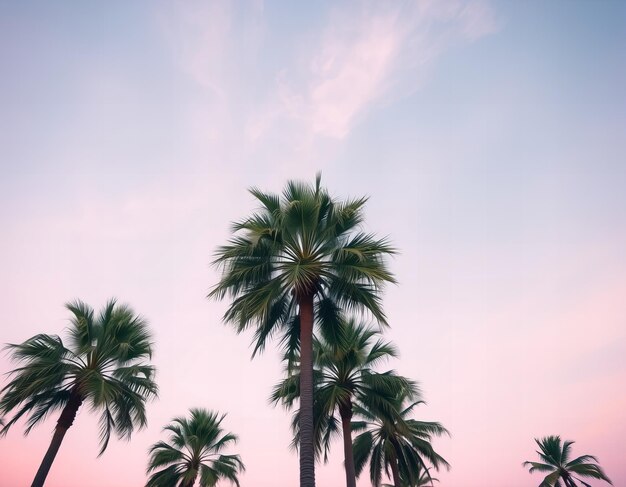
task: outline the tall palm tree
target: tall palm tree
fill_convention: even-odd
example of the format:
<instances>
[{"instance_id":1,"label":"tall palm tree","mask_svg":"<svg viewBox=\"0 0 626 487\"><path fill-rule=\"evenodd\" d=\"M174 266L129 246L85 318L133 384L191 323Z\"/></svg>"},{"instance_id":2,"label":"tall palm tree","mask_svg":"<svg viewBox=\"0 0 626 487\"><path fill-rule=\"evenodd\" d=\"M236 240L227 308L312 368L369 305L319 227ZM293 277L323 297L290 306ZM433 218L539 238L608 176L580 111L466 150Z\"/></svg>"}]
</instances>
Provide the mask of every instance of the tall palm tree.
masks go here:
<instances>
[{"instance_id":1,"label":"tall palm tree","mask_svg":"<svg viewBox=\"0 0 626 487\"><path fill-rule=\"evenodd\" d=\"M10 427L23 416L27 416L25 435L55 410L61 410L50 445L31 486L42 486L67 431L73 424L77 411L84 402L88 403L93 411L100 411L100 454L104 453L113 430L121 438L129 438L135 427L142 428L147 425L145 401L157 395L157 386L154 381L154 368L143 360L150 359L152 351L151 338L146 321L134 313L130 307L116 304L112 299L96 317L92 308L79 300L65 305L72 314L70 324L68 346L56 335L39 334L20 344L6 345L19 367L10 372L12 379L0 392L0 415L15 411L13 418L5 424L0 433L5 435Z\"/></svg>"},{"instance_id":2,"label":"tall palm tree","mask_svg":"<svg viewBox=\"0 0 626 487\"><path fill-rule=\"evenodd\" d=\"M253 325L256 329L254 354L262 350L270 338L279 332L290 336L289 330L299 329L301 372L300 424L301 440L299 447L301 487L315 487L315 452L313 432L313 382L312 349L313 329L315 321L328 336L332 336L338 320L339 309L362 311L367 309L381 325L386 323L379 292L385 282L395 282L383 259L394 251L385 239L379 239L360 230L366 198L343 201L334 200L323 187L318 174L315 186L289 180L281 196L262 192L255 188L249 190L262 206L259 210L233 226L234 235L228 244L218 249L215 264L222 268L222 278L208 296L221 299L230 294L233 299L224 317L240 332Z\"/></svg>"},{"instance_id":3,"label":"tall palm tree","mask_svg":"<svg viewBox=\"0 0 626 487\"><path fill-rule=\"evenodd\" d=\"M199 477L200 487L215 487L220 480L227 479L239 487L238 474L245 468L238 454L223 454L222 452L237 441L237 436L223 431L221 424L225 416L205 409L190 409L190 419L182 417L176 418L163 429L171 433L168 443L161 440L151 447L148 473L153 472L147 483L147 487L192 487Z\"/></svg>"},{"instance_id":4,"label":"tall palm tree","mask_svg":"<svg viewBox=\"0 0 626 487\"><path fill-rule=\"evenodd\" d=\"M375 402L382 408L389 393L394 397L400 390L412 395L416 390L412 382L391 372L377 374L374 370L375 366L386 359L397 356L397 351L391 343L376 338L379 332L362 324L357 324L353 319L342 323L338 342L331 342L323 337L314 338L314 372L315 392L314 407L316 443L320 451L323 445L325 455L323 460L327 460L331 437L339 430L338 421L334 414L339 413L344 447L344 458L347 487L356 487L356 478L352 447L352 434L351 425L354 399L363 403ZM299 397L299 372L289 375L275 387L271 399L275 403L280 401L290 408Z\"/></svg>"},{"instance_id":5,"label":"tall palm tree","mask_svg":"<svg viewBox=\"0 0 626 487\"><path fill-rule=\"evenodd\" d=\"M599 461L592 455L583 455L570 461L570 452L573 441L565 441L562 445L560 436L548 436L541 439L534 439L540 449L537 453L543 463L527 461L523 463L523 467L529 467L529 473L538 472L549 473L538 487L576 487L578 482L586 487L592 487L578 477L588 477L605 481L612 485L611 481L597 463Z\"/></svg>"},{"instance_id":6,"label":"tall palm tree","mask_svg":"<svg viewBox=\"0 0 626 487\"><path fill-rule=\"evenodd\" d=\"M359 406L355 407L355 413L363 417L364 421L353 421L353 431L362 431L354 440L354 453L356 473L359 477L369 459L370 467L370 478L374 487L380 487L382 483L383 471L392 478L395 487L402 487L403 482L411 486L417 483L419 472L425 470L427 477L431 478L426 462L430 463L437 471L443 466L449 470L450 466L445 459L435 452L431 444L432 437L450 433L440 423L419 421L409 418L413 408L424 401L416 401L404 407L406 396L398 395L396 401L397 415L391 416L386 411Z\"/></svg>"}]
</instances>

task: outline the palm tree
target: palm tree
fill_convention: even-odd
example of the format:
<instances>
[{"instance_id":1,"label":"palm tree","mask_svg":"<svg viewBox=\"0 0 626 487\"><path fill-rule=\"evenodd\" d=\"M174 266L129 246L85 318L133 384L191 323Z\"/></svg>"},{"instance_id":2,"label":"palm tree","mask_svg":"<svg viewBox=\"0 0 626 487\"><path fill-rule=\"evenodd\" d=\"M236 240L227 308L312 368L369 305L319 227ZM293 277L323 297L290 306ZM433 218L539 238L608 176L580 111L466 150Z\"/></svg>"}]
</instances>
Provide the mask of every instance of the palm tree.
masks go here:
<instances>
[{"instance_id":1,"label":"palm tree","mask_svg":"<svg viewBox=\"0 0 626 487\"><path fill-rule=\"evenodd\" d=\"M245 469L239 455L223 454L223 450L237 441L237 436L231 433L224 433L221 424L225 416L205 409L190 409L190 419L183 417L176 418L163 429L171 433L168 443L161 440L151 447L148 473L153 472L147 483L147 487L192 487L200 475L200 487L214 487L221 479L226 479L239 486L237 474Z\"/></svg>"},{"instance_id":2,"label":"palm tree","mask_svg":"<svg viewBox=\"0 0 626 487\"><path fill-rule=\"evenodd\" d=\"M569 461L572 441L565 441L562 445L560 436L548 436L541 439L534 439L540 449L537 453L543 463L527 461L523 463L523 467L529 467L529 473L538 472L549 473L538 487L576 487L578 481L586 487L592 487L577 476L603 480L612 485L611 481L597 463L598 461L594 456L584 455Z\"/></svg>"},{"instance_id":3,"label":"palm tree","mask_svg":"<svg viewBox=\"0 0 626 487\"><path fill-rule=\"evenodd\" d=\"M234 235L226 246L219 248L214 263L222 268L221 280L208 296L221 299L230 294L233 300L223 319L241 332L251 326L256 328L254 354L263 350L268 340L279 332L292 337L294 329L299 331L298 343L301 363L300 433L300 487L315 487L315 452L313 432L313 380L312 349L313 329L315 321L327 336L334 335L340 309L360 311L368 310L380 324L386 324L379 293L383 284L395 281L385 264L384 257L395 252L385 240L360 231L366 198L343 201L334 200L321 185L319 174L313 186L289 180L281 196L262 192L255 188L249 190L262 206L259 210L233 226Z\"/></svg>"},{"instance_id":4,"label":"palm tree","mask_svg":"<svg viewBox=\"0 0 626 487\"><path fill-rule=\"evenodd\" d=\"M374 487L381 487L383 471L392 478L395 487L402 487L403 482L411 486L416 485L420 472L425 471L428 478L432 480L426 462L430 462L437 472L442 465L449 470L450 466L445 459L435 452L431 444L432 437L450 433L440 423L417 421L408 417L414 407L424 402L419 400L404 407L406 396L398 395L396 399L397 414L393 416L377 408L372 409L359 405L355 407L355 413L363 417L364 421L353 421L353 431L362 431L353 442L356 474L360 475L368 460L370 464L370 478Z\"/></svg>"},{"instance_id":5,"label":"palm tree","mask_svg":"<svg viewBox=\"0 0 626 487\"><path fill-rule=\"evenodd\" d=\"M146 321L137 315L127 305L116 305L115 300L110 300L98 316L94 316L93 309L79 300L65 305L72 314L69 332L69 346L65 345L59 336L39 334L20 344L6 345L19 367L10 372L12 379L0 392L0 415L16 411L12 419L5 424L0 433L5 435L10 427L23 416L27 416L25 435L55 410L61 410L50 445L31 486L42 486L67 431L73 423L78 410L84 402L89 403L93 411L100 411L100 455L106 450L112 430L121 438L129 438L135 427L142 428L147 424L145 402L157 394L153 367L143 361L151 357L152 349L151 338Z\"/></svg>"},{"instance_id":6,"label":"palm tree","mask_svg":"<svg viewBox=\"0 0 626 487\"><path fill-rule=\"evenodd\" d=\"M363 403L376 403L382 408L387 395L395 396L399 390L410 394L415 393L415 387L412 382L391 372L380 374L374 372L373 367L387 358L397 356L397 351L393 345L380 339L373 342L378 333L370 327L349 320L342 324L338 343L332 343L322 337L320 339L314 338L314 373L315 391L314 408L316 445L319 451L324 447L324 460L327 461L331 438L338 432L339 428L335 413L339 412L344 448L344 457L347 487L356 487L356 478L352 447L352 434L351 425L354 399ZM281 401L289 409L299 397L299 373L292 373L275 387L271 399L274 403ZM297 425L295 434L299 440Z\"/></svg>"}]
</instances>

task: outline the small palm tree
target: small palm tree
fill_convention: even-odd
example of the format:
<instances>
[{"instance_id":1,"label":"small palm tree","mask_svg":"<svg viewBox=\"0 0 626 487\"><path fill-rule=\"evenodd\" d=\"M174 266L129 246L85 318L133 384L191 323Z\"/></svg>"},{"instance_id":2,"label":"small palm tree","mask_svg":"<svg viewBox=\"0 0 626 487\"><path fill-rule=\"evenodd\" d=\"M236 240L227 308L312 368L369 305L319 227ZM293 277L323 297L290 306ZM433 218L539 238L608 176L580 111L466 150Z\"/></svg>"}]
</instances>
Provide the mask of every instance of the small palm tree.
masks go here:
<instances>
[{"instance_id":1,"label":"small palm tree","mask_svg":"<svg viewBox=\"0 0 626 487\"><path fill-rule=\"evenodd\" d=\"M125 305L116 305L115 300L110 300L98 316L94 315L93 309L81 301L69 303L65 306L72 314L69 332L69 346L65 345L59 336L42 334L33 337L20 344L7 345L13 359L22 365L10 372L12 379L0 392L0 415L16 411L12 419L6 422L0 433L6 434L11 426L23 416L27 416L26 435L52 412L61 410L50 445L33 482L32 486L42 486L67 431L73 423L78 410L84 402L89 403L93 411L100 411L100 454L104 453L113 430L121 438L129 438L136 427L143 428L147 425L145 401L157 395L157 386L153 380L154 368L143 361L150 358L152 353L151 336L146 322Z\"/></svg>"},{"instance_id":2,"label":"small palm tree","mask_svg":"<svg viewBox=\"0 0 626 487\"><path fill-rule=\"evenodd\" d=\"M573 441L565 441L562 445L560 436L548 436L541 439L534 439L540 449L537 453L543 463L527 461L523 463L523 467L529 467L529 473L537 472L548 473L539 487L576 487L578 482L586 487L592 487L578 477L587 477L605 481L612 485L611 481L597 463L598 461L594 456L584 455L570 461L570 452Z\"/></svg>"},{"instance_id":3,"label":"small palm tree","mask_svg":"<svg viewBox=\"0 0 626 487\"><path fill-rule=\"evenodd\" d=\"M349 319L342 324L338 339L331 341L322 337L314 339L314 375L315 389L314 400L316 443L318 451L324 450L324 460L327 461L332 437L341 429L344 444L344 457L347 487L356 487L356 477L353 458L351 421L353 414L353 402L369 403L376 402L383 408L388 394L393 398L400 390L412 395L416 390L412 382L391 372L379 374L374 371L375 365L389 358L397 356L397 351L391 343L376 338L378 331ZM299 372L291 374L275 387L271 399L274 403L281 401L289 409L299 397ZM339 413L341 428L338 423L335 413ZM285 359L290 360L291 356L287 353ZM297 425L295 434L299 440ZM289 364L287 371L293 366Z\"/></svg>"},{"instance_id":4,"label":"small palm tree","mask_svg":"<svg viewBox=\"0 0 626 487\"><path fill-rule=\"evenodd\" d=\"M190 409L190 419L182 417L177 418L163 429L171 433L168 443L161 440L151 447L148 473L153 472L147 483L147 487L193 487L199 475L200 487L215 487L220 480L225 479L239 486L237 474L245 469L239 455L223 454L224 449L237 441L237 436L231 433L224 433L221 423L225 416L205 409Z\"/></svg>"},{"instance_id":5,"label":"small palm tree","mask_svg":"<svg viewBox=\"0 0 626 487\"><path fill-rule=\"evenodd\" d=\"M430 463L437 471L442 466L449 469L450 465L445 459L435 452L431 444L432 437L450 433L440 423L419 421L408 418L413 408L424 401L416 401L404 407L406 396L398 395L396 401L397 414L391 416L386 411L359 406L355 407L355 412L365 420L353 422L353 430L362 432L354 439L354 453L356 474L360 475L369 459L370 467L370 478L374 487L380 487L382 483L383 471L392 478L395 487L402 487L403 483L412 486L417 483L418 474L424 471L428 478L432 480L426 462Z\"/></svg>"},{"instance_id":6,"label":"small palm tree","mask_svg":"<svg viewBox=\"0 0 626 487\"><path fill-rule=\"evenodd\" d=\"M300 433L300 487L315 487L315 453L313 423L313 381L312 348L313 330L315 322L330 336L338 322L339 309L369 311L379 323L386 324L380 296L381 287L387 282L395 282L383 259L395 252L385 239L379 239L360 230L366 198L344 201L334 200L321 185L319 174L314 186L289 180L282 196L264 193L257 189L249 190L261 205L260 210L233 226L235 235L226 246L219 248L215 262L223 271L220 281L208 296L220 299L229 294L233 300L224 318L241 332L251 326L256 328L254 353L263 350L268 340L278 333L293 336L296 329L301 362Z\"/></svg>"}]
</instances>

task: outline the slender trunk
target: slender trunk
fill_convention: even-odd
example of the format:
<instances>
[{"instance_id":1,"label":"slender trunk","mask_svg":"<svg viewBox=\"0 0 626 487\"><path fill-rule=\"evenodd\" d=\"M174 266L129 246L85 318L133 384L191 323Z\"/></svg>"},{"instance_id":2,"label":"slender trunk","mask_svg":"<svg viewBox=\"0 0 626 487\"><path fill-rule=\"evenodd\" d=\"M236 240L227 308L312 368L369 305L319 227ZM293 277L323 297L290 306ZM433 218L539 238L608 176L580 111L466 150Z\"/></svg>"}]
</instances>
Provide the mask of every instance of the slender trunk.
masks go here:
<instances>
[{"instance_id":1,"label":"slender trunk","mask_svg":"<svg viewBox=\"0 0 626 487\"><path fill-rule=\"evenodd\" d=\"M392 459L391 464L392 473L394 485L396 487L402 487L399 472L397 458L396 460L395 455Z\"/></svg>"},{"instance_id":2,"label":"slender trunk","mask_svg":"<svg viewBox=\"0 0 626 487\"><path fill-rule=\"evenodd\" d=\"M346 483L347 487L356 487L356 477L354 460L352 438L351 422L352 416L352 404L349 399L347 404L341 407L340 408L340 413L342 424L342 430L344 446L344 459L346 479Z\"/></svg>"},{"instance_id":3,"label":"slender trunk","mask_svg":"<svg viewBox=\"0 0 626 487\"><path fill-rule=\"evenodd\" d=\"M299 447L300 459L300 487L315 487L315 461L314 438L313 407L313 372L312 355L313 319L313 295L305 295L299 299L300 331L300 364L301 368L300 375L300 443Z\"/></svg>"},{"instance_id":4,"label":"slender trunk","mask_svg":"<svg viewBox=\"0 0 626 487\"><path fill-rule=\"evenodd\" d=\"M66 433L68 429L72 426L74 420L77 412L82 402L82 397L75 391L73 391L68 402L64 408L57 422L51 443L45 455L33 481L31 487L42 487L44 483Z\"/></svg>"}]
</instances>

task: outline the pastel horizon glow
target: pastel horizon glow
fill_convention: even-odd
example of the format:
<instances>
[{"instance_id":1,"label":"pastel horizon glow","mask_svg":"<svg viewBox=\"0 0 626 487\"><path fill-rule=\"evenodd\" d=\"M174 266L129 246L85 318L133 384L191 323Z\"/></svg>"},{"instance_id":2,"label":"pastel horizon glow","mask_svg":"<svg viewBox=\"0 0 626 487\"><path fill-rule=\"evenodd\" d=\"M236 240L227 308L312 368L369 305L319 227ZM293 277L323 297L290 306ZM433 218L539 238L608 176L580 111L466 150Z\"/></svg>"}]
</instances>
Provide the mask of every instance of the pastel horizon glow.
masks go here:
<instances>
[{"instance_id":1,"label":"pastel horizon glow","mask_svg":"<svg viewBox=\"0 0 626 487\"><path fill-rule=\"evenodd\" d=\"M19 343L38 333L64 335L69 315L63 304L77 298L98 309L113 296L149 320L154 334L159 399L148 404L149 428L135 433L130 442L114 439L99 459L97 416L82 408L66 437L45 484L51 487L127 487L145 484L148 447L161 438L162 426L196 406L227 413L224 426L239 436L238 451L247 468L240 481L243 487L288 487L298 484L298 457L289 447L291 413L269 405L268 395L283 373L276 346L250 361L252 333L238 335L221 321L228 303L205 299L220 273L209 265L216 249L230 236L230 224L256 209L249 187L278 192L290 178L312 182L318 170L327 189L337 197L369 195L364 229L390 239L400 252L390 264L400 283L384 290L384 305L391 325L383 335L398 346L401 357L383 366L419 381L427 403L415 412L418 419L440 421L453 435L433 441L436 449L453 467L437 473L441 487L518 487L539 485L542 474L530 475L521 462L536 459L534 438L557 434L574 441L573 454L595 454L615 486L626 485L626 142L626 1L509 2L480 0L380 2L147 1L128 2L3 2L0 6L0 270L1 343ZM0 442L0 487L29 486L48 446L57 417L50 417L26 438L20 422ZM317 486L345 486L342 444L335 444L329 463L316 468ZM0 374L13 368L5 352L0 355ZM367 470L357 484L370 486Z\"/></svg>"}]
</instances>

